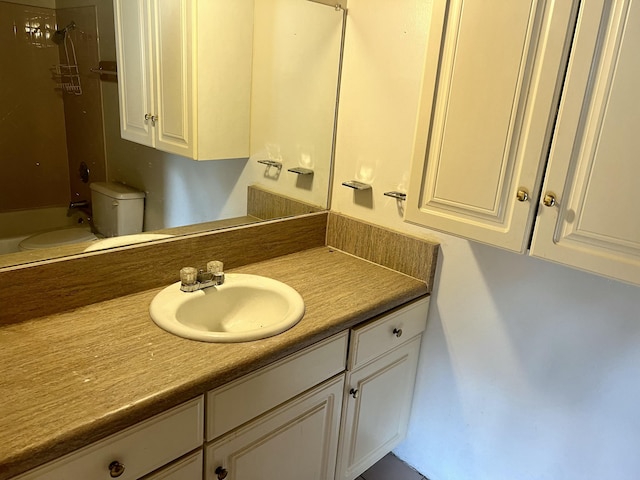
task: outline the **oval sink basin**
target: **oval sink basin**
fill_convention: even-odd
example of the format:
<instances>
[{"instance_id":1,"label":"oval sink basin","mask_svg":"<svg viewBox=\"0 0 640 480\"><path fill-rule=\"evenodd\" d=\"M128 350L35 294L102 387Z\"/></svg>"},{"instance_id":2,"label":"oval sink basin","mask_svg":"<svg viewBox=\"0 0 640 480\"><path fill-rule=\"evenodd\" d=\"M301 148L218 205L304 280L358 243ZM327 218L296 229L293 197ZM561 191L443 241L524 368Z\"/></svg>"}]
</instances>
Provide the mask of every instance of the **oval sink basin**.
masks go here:
<instances>
[{"instance_id":1,"label":"oval sink basin","mask_svg":"<svg viewBox=\"0 0 640 480\"><path fill-rule=\"evenodd\" d=\"M181 292L180 282L170 285L156 295L150 305L150 314L153 320L158 326L171 333L184 338L208 342L238 342L256 340L279 334L295 325L303 317L305 309L303 299L296 290L281 282L261 276L245 274L225 274L225 284L193 292Z\"/></svg>"},{"instance_id":2,"label":"oval sink basin","mask_svg":"<svg viewBox=\"0 0 640 480\"><path fill-rule=\"evenodd\" d=\"M91 245L85 248L84 252L89 252L111 248L116 247L142 243L154 240L169 238L174 236L167 234L142 233L138 234L125 235L97 240Z\"/></svg>"}]
</instances>

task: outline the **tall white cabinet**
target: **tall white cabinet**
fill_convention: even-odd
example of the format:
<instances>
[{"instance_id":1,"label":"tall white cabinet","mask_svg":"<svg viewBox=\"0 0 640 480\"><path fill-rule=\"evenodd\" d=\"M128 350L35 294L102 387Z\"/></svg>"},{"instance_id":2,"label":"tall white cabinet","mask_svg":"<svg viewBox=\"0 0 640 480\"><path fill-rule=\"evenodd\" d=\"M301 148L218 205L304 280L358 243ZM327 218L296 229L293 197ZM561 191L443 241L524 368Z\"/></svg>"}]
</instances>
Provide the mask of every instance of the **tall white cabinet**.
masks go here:
<instances>
[{"instance_id":1,"label":"tall white cabinet","mask_svg":"<svg viewBox=\"0 0 640 480\"><path fill-rule=\"evenodd\" d=\"M452 0L435 4L427 51L419 118L405 220L517 252L529 254L640 285L640 215L640 201L633 191L633 180L640 175L640 146L632 125L638 125L640 97L635 86L640 83L640 59L632 54L633 44L639 40L637 7L629 1L548 2L535 0L507 2L499 9L488 9L481 0Z\"/></svg>"},{"instance_id":2,"label":"tall white cabinet","mask_svg":"<svg viewBox=\"0 0 640 480\"><path fill-rule=\"evenodd\" d=\"M121 132L122 138L167 152L201 160L249 157L249 146L252 46L253 36L253 0L236 0L230 3L219 0L114 0Z\"/></svg>"}]
</instances>

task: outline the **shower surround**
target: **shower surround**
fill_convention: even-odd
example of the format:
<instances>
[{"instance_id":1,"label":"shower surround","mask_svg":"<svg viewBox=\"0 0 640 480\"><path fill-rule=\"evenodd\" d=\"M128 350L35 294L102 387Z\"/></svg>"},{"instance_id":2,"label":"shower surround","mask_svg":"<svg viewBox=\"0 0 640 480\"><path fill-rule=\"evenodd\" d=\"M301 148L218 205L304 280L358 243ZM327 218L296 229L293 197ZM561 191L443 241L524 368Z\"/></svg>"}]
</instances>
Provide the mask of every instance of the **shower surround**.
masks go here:
<instances>
[{"instance_id":1,"label":"shower surround","mask_svg":"<svg viewBox=\"0 0 640 480\"><path fill-rule=\"evenodd\" d=\"M41 220L52 216L48 213L65 211L70 201L90 198L89 184L81 181L79 170L82 162L86 163L90 171L90 181L104 181L106 173L101 87L98 75L89 71L98 65L98 33L95 7L81 7L54 9L29 6L0 1L0 69L3 73L0 83L0 238L15 237L46 229L69 225L67 217L56 213L52 222ZM67 33L74 45L82 87L82 95L69 94L56 87L57 82L52 70L55 65L66 62L64 44L58 45L51 39L57 28L73 22L78 26ZM13 224L13 218L21 218L20 222ZM32 211L32 220L28 220Z\"/></svg>"}]
</instances>

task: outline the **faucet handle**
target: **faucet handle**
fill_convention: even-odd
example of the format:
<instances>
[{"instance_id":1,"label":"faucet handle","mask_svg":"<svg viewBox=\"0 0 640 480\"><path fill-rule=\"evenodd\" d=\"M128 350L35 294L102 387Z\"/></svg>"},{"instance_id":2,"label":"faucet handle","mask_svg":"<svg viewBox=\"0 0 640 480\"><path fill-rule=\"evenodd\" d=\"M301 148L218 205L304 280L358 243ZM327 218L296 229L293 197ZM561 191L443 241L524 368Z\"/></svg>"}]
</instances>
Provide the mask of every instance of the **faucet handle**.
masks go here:
<instances>
[{"instance_id":1,"label":"faucet handle","mask_svg":"<svg viewBox=\"0 0 640 480\"><path fill-rule=\"evenodd\" d=\"M223 271L223 262L219 261L209 261L207 264L207 271L213 276L212 280L215 285L220 285L224 284L225 280L225 275Z\"/></svg>"},{"instance_id":2,"label":"faucet handle","mask_svg":"<svg viewBox=\"0 0 640 480\"><path fill-rule=\"evenodd\" d=\"M207 272L214 273L223 273L223 262L219 261L209 261L207 264Z\"/></svg>"},{"instance_id":3,"label":"faucet handle","mask_svg":"<svg viewBox=\"0 0 640 480\"><path fill-rule=\"evenodd\" d=\"M197 276L198 272L196 268L192 267L185 267L180 270L180 278L182 285L194 285L197 281Z\"/></svg>"}]
</instances>

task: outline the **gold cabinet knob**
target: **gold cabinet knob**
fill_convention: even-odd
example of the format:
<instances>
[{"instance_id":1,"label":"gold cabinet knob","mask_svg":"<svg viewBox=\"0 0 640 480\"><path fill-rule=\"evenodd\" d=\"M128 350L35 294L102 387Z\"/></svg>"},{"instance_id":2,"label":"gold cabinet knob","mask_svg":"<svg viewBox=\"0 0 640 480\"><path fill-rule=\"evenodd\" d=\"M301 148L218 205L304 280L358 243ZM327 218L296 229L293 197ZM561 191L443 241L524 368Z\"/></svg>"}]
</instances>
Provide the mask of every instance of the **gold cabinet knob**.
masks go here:
<instances>
[{"instance_id":1,"label":"gold cabinet knob","mask_svg":"<svg viewBox=\"0 0 640 480\"><path fill-rule=\"evenodd\" d=\"M217 479L219 480L223 480L227 477L228 473L228 471L221 466L219 466L215 469L214 473L217 475Z\"/></svg>"},{"instance_id":2,"label":"gold cabinet knob","mask_svg":"<svg viewBox=\"0 0 640 480\"><path fill-rule=\"evenodd\" d=\"M110 476L111 478L115 478L119 477L123 474L125 470L125 466L119 462L118 461L114 461L109 464L109 470Z\"/></svg>"},{"instance_id":3,"label":"gold cabinet knob","mask_svg":"<svg viewBox=\"0 0 640 480\"><path fill-rule=\"evenodd\" d=\"M543 204L547 207L553 207L556 203L556 196L552 193L546 193L543 199Z\"/></svg>"},{"instance_id":4,"label":"gold cabinet knob","mask_svg":"<svg viewBox=\"0 0 640 480\"><path fill-rule=\"evenodd\" d=\"M518 201L523 202L524 202L528 201L529 197L529 194L527 190L523 188L521 188L517 191L517 195L516 196Z\"/></svg>"}]
</instances>

